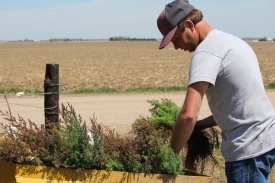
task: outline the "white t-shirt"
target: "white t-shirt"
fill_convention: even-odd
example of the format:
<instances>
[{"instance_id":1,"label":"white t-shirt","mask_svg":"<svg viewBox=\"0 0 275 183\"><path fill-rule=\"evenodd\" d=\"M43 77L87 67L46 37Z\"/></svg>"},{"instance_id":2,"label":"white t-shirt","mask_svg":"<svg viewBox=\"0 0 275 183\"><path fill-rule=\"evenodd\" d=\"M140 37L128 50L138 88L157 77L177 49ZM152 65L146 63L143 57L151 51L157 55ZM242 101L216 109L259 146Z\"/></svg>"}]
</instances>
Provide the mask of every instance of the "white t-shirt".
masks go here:
<instances>
[{"instance_id":1,"label":"white t-shirt","mask_svg":"<svg viewBox=\"0 0 275 183\"><path fill-rule=\"evenodd\" d=\"M242 40L234 36L218 30L212 30L199 45L195 51L191 61L188 86L195 82L204 81L209 82L210 86L207 91L206 95L210 109L217 124L222 129L222 139L221 150L226 162L241 160L255 157L275 148L275 112L265 92L257 58L250 46Z\"/></svg>"}]
</instances>

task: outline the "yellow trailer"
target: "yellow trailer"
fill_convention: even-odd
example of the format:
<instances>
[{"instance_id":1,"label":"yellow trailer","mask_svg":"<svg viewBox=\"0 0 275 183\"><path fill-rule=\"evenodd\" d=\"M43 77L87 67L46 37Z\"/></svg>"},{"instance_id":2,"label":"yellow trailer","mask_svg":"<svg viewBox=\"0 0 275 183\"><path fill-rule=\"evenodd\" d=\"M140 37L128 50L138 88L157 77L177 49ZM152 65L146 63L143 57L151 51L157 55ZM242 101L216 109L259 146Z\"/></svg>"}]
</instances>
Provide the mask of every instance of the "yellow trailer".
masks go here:
<instances>
[{"instance_id":1,"label":"yellow trailer","mask_svg":"<svg viewBox=\"0 0 275 183\"><path fill-rule=\"evenodd\" d=\"M80 170L65 168L58 168L41 166L23 165L12 163L6 162L0 159L0 183L212 183L212 177L191 173L187 173L184 175L172 176L174 175L153 174L135 173L113 171L95 170Z\"/></svg>"}]
</instances>

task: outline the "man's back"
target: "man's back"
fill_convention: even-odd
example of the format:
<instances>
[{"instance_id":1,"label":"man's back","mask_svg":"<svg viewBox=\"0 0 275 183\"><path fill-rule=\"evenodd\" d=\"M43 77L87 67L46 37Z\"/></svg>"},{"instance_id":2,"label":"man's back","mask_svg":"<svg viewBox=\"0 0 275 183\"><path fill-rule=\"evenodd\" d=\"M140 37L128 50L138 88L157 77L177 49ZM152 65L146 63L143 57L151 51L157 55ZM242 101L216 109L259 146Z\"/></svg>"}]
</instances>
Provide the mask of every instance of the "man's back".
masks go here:
<instances>
[{"instance_id":1,"label":"man's back","mask_svg":"<svg viewBox=\"0 0 275 183\"><path fill-rule=\"evenodd\" d=\"M275 147L275 140L265 140L271 135L275 135L275 126L272 127L275 120L275 112L265 93L257 58L250 46L240 39L236 37L217 30L212 30L206 37L197 48L192 58L190 69L189 85L199 81L207 81L211 84L206 93L210 109L218 126L222 129L223 142L222 143L222 152L226 161L234 161L254 157L267 151Z\"/></svg>"}]
</instances>

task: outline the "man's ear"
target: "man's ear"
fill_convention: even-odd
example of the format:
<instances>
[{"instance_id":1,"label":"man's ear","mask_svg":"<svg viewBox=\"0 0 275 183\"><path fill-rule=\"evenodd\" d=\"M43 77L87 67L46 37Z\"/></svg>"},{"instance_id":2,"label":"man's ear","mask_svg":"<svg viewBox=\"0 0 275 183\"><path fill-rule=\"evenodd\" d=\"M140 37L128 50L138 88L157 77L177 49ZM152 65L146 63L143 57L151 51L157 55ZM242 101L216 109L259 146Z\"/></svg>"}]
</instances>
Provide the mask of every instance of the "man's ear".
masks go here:
<instances>
[{"instance_id":1,"label":"man's ear","mask_svg":"<svg viewBox=\"0 0 275 183\"><path fill-rule=\"evenodd\" d=\"M188 28L193 32L195 26L193 22L190 20L185 20L184 24L185 22L185 28Z\"/></svg>"}]
</instances>

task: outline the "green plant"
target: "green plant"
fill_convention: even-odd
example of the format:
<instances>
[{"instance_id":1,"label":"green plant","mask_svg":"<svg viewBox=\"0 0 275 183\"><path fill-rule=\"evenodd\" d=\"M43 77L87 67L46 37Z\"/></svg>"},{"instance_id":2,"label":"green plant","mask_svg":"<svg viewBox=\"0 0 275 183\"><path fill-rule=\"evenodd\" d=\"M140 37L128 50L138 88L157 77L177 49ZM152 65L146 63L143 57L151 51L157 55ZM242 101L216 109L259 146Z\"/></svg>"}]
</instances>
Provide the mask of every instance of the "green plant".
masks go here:
<instances>
[{"instance_id":1,"label":"green plant","mask_svg":"<svg viewBox=\"0 0 275 183\"><path fill-rule=\"evenodd\" d=\"M77 115L70 103L67 106L61 105L60 113L61 117L58 124L48 122L47 129L43 124L40 128L32 121L27 122L19 116L18 119L6 113L0 112L4 118L10 122L10 125L0 125L5 131L6 137L0 143L0 157L7 161L23 164L40 165L81 169L97 169L135 172L169 174L177 175L183 173L183 167L188 170L199 171L203 172L205 164L209 161L216 163L215 159L212 154L217 140L217 135L214 129L210 129L214 133L209 133L206 131L195 130L184 149L182 155L175 154L171 147L169 141L174 123L179 111L175 103L167 99L162 99L161 102L155 100L147 101L153 106L149 111L153 114L149 117L144 117L140 116L133 124L130 136L122 137L110 128L98 123L95 117L91 118L91 128L87 129L86 122L82 120L81 116ZM12 129L17 126L17 130Z\"/></svg>"},{"instance_id":2,"label":"green plant","mask_svg":"<svg viewBox=\"0 0 275 183\"><path fill-rule=\"evenodd\" d=\"M161 103L157 100L148 100L148 102L154 107L148 110L152 113L151 114L150 120L154 123L155 123L157 128L159 128L172 129L174 125L176 119L178 115L180 110L178 106L171 100L167 99L161 99Z\"/></svg>"},{"instance_id":3,"label":"green plant","mask_svg":"<svg viewBox=\"0 0 275 183\"><path fill-rule=\"evenodd\" d=\"M51 142L46 134L43 126L40 128L34 123L30 121L26 122L24 119L19 116L17 120L13 117L3 113L1 114L5 116L7 120L9 120L11 125L5 125L1 124L1 127L5 130L5 134L6 138L0 142L0 146L2 147L0 152L0 156L7 161L22 164L46 165L49 164L47 160L48 160L49 148L52 147ZM16 127L16 130L11 127Z\"/></svg>"},{"instance_id":4,"label":"green plant","mask_svg":"<svg viewBox=\"0 0 275 183\"><path fill-rule=\"evenodd\" d=\"M59 158L62 163L62 167L81 168L92 168L96 167L97 162L100 161L104 154L103 149L103 144L104 142L101 136L101 131L97 126L93 117L92 120L92 139L88 134L89 130L87 129L85 121L83 122L80 115L77 116L72 106L68 104L67 107L62 104L61 113L62 118L60 120L60 125L58 126L58 130L60 134L60 138L57 139L60 141L55 141L56 149L55 149L59 155Z\"/></svg>"},{"instance_id":5,"label":"green plant","mask_svg":"<svg viewBox=\"0 0 275 183\"><path fill-rule=\"evenodd\" d=\"M117 134L112 130L108 128L104 136L105 143L104 144L104 152L109 155L107 163L105 169L112 170L132 172L156 173L171 174L177 175L178 174L182 174L182 164L180 156L174 153L167 143L164 139L162 130L156 130L155 126L151 123L145 118L138 120L145 125L140 125L147 129L143 131L135 131L138 133L132 132L131 137L122 137Z\"/></svg>"},{"instance_id":6,"label":"green plant","mask_svg":"<svg viewBox=\"0 0 275 183\"><path fill-rule=\"evenodd\" d=\"M182 169L182 164L180 156L174 153L172 149L168 146L167 140L163 138L164 133L163 129L156 129L153 123L148 122L146 118L142 119L147 124L147 132L135 134L133 138L127 137L122 137L106 126L97 123L95 117L91 118L91 129L87 129L85 121L82 121L81 116L76 113L71 105L64 106L63 103L60 110L61 117L58 124L47 123L50 125L46 128L42 125L40 128L30 121L26 122L20 115L18 120L7 113L0 112L10 123L10 125L1 125L7 135L0 143L0 157L7 161L23 164L42 165L57 167L61 167L81 169L98 169L122 171L133 172L173 174L183 174ZM16 126L17 130L13 132L11 126ZM90 131L91 137L88 134Z\"/></svg>"},{"instance_id":7,"label":"green plant","mask_svg":"<svg viewBox=\"0 0 275 183\"><path fill-rule=\"evenodd\" d=\"M212 171L214 170L214 166L218 163L213 155L215 148L219 148L218 134L217 129L213 128L202 130L195 128L192 134L187 143L184 147L182 151L182 157L183 165L186 170L193 171L203 173L207 164L210 164L212 167ZM161 101L155 100L147 100L153 106L149 110L152 115L146 118L142 116L133 123L132 128L132 132L138 134L153 134L157 138L163 139L163 142L169 143L168 140L170 138L173 126L177 117L179 113L179 107L172 101L168 99L161 99Z\"/></svg>"},{"instance_id":8,"label":"green plant","mask_svg":"<svg viewBox=\"0 0 275 183\"><path fill-rule=\"evenodd\" d=\"M93 138L91 139L87 133L88 131L85 122L82 122L81 116L77 116L72 106L68 104L67 108L62 103L60 124L50 124L46 129L43 124L40 128L33 122L29 121L27 122L19 116L18 120L7 113L0 112L10 123L10 125L5 125L1 124L1 127L5 130L6 138L0 142L1 149L0 150L0 156L7 161L23 164L42 165L57 167L82 168L96 168L104 154L103 149L103 140L101 134L101 130L97 125L94 118L91 119L92 123L92 130ZM16 132L10 127L17 127ZM93 139L93 145L91 142Z\"/></svg>"}]
</instances>

